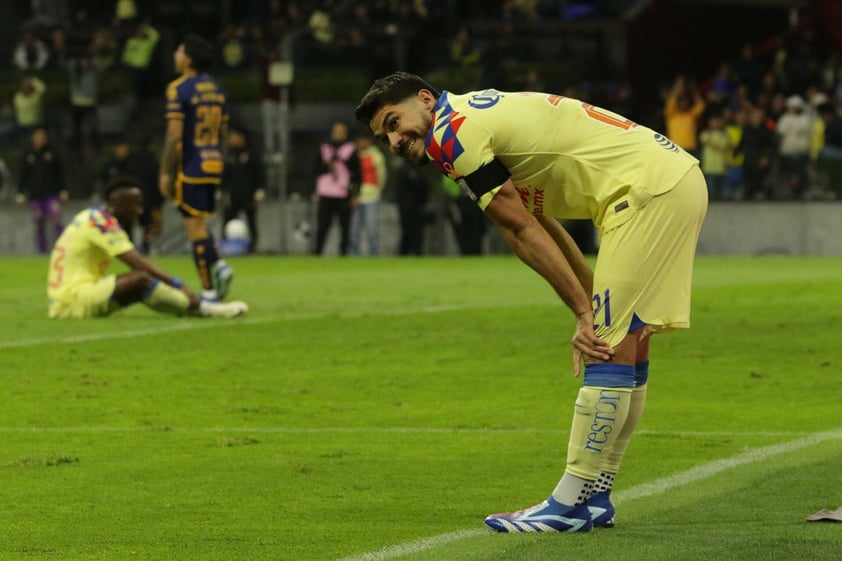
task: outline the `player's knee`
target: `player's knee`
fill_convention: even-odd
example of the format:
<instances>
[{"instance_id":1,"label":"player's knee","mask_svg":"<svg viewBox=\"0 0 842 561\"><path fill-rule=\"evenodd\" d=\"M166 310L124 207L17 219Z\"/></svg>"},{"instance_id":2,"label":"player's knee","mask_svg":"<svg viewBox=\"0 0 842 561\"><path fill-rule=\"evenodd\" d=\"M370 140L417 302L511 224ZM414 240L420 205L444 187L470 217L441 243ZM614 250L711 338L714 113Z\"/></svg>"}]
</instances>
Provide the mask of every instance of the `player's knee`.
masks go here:
<instances>
[{"instance_id":1,"label":"player's knee","mask_svg":"<svg viewBox=\"0 0 842 561\"><path fill-rule=\"evenodd\" d=\"M152 286L155 279L148 273L144 271L136 271L129 272L128 284L135 290L142 292L149 290Z\"/></svg>"}]
</instances>

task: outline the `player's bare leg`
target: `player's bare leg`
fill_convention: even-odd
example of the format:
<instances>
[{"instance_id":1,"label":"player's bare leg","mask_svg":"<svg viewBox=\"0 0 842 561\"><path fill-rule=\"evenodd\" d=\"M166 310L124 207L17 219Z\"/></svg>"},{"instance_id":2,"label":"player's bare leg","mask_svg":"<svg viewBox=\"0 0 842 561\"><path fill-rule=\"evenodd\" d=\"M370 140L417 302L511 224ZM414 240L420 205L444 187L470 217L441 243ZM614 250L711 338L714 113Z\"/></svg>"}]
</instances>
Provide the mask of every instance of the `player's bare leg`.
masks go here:
<instances>
[{"instance_id":1,"label":"player's bare leg","mask_svg":"<svg viewBox=\"0 0 842 561\"><path fill-rule=\"evenodd\" d=\"M216 317L233 318L245 315L248 311L248 306L243 302L220 303L203 301L194 295L168 285L156 278L143 271L133 271L117 276L115 288L112 299L118 307L125 307L135 303L141 302L153 310L172 315L194 314L206 317Z\"/></svg>"}]
</instances>

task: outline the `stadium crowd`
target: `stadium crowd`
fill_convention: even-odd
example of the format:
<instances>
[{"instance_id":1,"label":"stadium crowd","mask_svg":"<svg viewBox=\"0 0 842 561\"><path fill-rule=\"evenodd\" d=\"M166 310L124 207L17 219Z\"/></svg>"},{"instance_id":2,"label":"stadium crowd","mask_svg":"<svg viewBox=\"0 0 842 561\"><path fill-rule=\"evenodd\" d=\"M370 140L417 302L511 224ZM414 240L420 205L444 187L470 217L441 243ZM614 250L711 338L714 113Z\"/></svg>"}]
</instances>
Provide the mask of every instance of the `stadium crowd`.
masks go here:
<instances>
[{"instance_id":1,"label":"stadium crowd","mask_svg":"<svg viewBox=\"0 0 842 561\"><path fill-rule=\"evenodd\" d=\"M663 132L701 160L713 200L801 200L842 198L842 55L807 30L794 28L764 42L746 45L707 75L664 76L651 95L603 59L600 47L586 64L597 63L599 75L558 71L560 62L574 64L579 38L586 43L594 38L574 35L561 40L559 49L549 51L522 30L546 21L575 21L614 16L630 2L510 0L498 2L450 2L442 0L348 1L312 0L257 0L220 3L226 9L221 18L213 6L164 0L149 5L134 0L34 1L6 53L3 74L16 86L0 92L0 176L4 198L30 202L36 194L60 202L69 197L85 198L100 190L113 145L129 142L139 151L155 153L163 128L162 106L164 85L173 76L171 52L180 34L212 29L218 57L215 74L260 75L259 101L277 101L280 91L268 81L269 64L283 56L284 39L291 39L297 67L350 66L365 72L367 82L398 67L432 77L447 71L461 89L491 87L507 90L544 90L582 99ZM102 134L100 112L106 89L112 97L116 91L125 114L119 131ZM391 161L388 197L401 201L398 165ZM315 192L316 176L300 176L292 190L306 196ZM52 181L58 172L64 180Z\"/></svg>"}]
</instances>

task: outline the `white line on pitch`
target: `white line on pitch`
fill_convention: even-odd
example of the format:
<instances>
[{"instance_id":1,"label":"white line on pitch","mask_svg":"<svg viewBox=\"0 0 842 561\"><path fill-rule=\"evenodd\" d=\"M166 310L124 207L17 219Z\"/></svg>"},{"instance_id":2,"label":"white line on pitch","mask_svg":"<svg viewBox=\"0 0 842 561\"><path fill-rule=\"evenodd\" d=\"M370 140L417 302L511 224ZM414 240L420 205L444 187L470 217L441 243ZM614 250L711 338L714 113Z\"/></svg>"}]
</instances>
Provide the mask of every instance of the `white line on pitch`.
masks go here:
<instances>
[{"instance_id":1,"label":"white line on pitch","mask_svg":"<svg viewBox=\"0 0 842 561\"><path fill-rule=\"evenodd\" d=\"M740 466L764 460L774 456L794 451L830 440L842 439L842 428L836 430L811 434L803 438L779 444L754 449L733 457L716 461L648 483L636 486L615 495L617 502L624 502L640 498L663 493L674 488L713 476L723 471ZM342 558L337 561L386 561L417 553L423 552L461 540L488 534L484 529L474 529L457 531L412 541L375 551Z\"/></svg>"},{"instance_id":2,"label":"white line on pitch","mask_svg":"<svg viewBox=\"0 0 842 561\"><path fill-rule=\"evenodd\" d=\"M432 314L462 310L518 307L513 304L467 304L431 306L414 309L404 309L368 311L328 311L317 313L298 313L282 314L271 317L232 320L235 322L208 319L195 321L180 320L173 318L173 323L164 326L133 330L109 331L62 337L49 337L4 341L0 342L0 349L5 349L57 344L71 344L157 335L170 332L222 327L229 327L235 324L251 325L271 322L290 321L302 321L325 318L352 319L370 317L397 317L418 314Z\"/></svg>"}]
</instances>

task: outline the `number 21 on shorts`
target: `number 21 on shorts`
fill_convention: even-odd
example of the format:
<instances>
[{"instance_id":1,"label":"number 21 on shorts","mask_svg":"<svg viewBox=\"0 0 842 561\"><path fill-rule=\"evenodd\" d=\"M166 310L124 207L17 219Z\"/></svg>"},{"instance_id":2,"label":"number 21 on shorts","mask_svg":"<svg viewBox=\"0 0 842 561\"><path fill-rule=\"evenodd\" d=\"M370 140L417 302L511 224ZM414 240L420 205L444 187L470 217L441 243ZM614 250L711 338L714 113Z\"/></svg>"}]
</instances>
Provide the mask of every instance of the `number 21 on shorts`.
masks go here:
<instances>
[{"instance_id":1,"label":"number 21 on shorts","mask_svg":"<svg viewBox=\"0 0 842 561\"><path fill-rule=\"evenodd\" d=\"M594 331L598 331L599 329L604 327L606 328L611 326L610 289L605 289L605 292L594 294L592 298L594 313Z\"/></svg>"}]
</instances>

